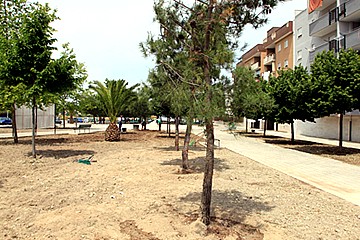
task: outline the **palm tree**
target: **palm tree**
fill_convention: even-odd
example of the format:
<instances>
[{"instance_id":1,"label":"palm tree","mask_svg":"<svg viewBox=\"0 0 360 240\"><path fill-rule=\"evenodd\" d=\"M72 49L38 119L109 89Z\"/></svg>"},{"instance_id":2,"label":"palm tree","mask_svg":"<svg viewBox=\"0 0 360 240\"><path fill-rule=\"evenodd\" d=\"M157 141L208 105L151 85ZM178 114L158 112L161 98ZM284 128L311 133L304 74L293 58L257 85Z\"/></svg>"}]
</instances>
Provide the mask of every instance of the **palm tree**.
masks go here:
<instances>
[{"instance_id":1,"label":"palm tree","mask_svg":"<svg viewBox=\"0 0 360 240\"><path fill-rule=\"evenodd\" d=\"M124 80L110 80L106 79L104 85L101 81L96 81L89 87L97 93L101 103L101 107L110 119L110 123L105 132L105 141L120 141L120 132L116 123L117 118L129 105L137 96L134 90L138 85L137 84L129 88L127 88L128 83Z\"/></svg>"}]
</instances>

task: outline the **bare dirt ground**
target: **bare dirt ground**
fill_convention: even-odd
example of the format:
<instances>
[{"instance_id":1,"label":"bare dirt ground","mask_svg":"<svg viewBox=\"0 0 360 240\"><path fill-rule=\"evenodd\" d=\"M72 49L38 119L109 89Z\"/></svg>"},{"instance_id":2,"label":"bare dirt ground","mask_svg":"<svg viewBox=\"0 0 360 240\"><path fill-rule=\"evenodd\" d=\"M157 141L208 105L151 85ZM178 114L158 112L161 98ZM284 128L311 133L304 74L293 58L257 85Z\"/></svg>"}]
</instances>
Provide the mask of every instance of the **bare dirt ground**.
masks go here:
<instances>
[{"instance_id":1,"label":"bare dirt ground","mask_svg":"<svg viewBox=\"0 0 360 240\"><path fill-rule=\"evenodd\" d=\"M126 240L205 239L219 239L223 240L244 239L360 239L360 207L354 205L225 149L219 149L215 151L216 160L213 189L213 223L207 229L198 219L203 173L204 149L200 147L191 148L190 155L193 174L179 174L181 153L173 150L174 139L154 131L139 131L123 134L120 142L104 142L104 133L37 137L37 149L40 155L36 160L28 156L31 150L30 138L21 138L19 144L15 145L9 140L0 140L0 239L122 239ZM95 161L88 165L76 161L87 158L92 155Z\"/></svg>"}]
</instances>

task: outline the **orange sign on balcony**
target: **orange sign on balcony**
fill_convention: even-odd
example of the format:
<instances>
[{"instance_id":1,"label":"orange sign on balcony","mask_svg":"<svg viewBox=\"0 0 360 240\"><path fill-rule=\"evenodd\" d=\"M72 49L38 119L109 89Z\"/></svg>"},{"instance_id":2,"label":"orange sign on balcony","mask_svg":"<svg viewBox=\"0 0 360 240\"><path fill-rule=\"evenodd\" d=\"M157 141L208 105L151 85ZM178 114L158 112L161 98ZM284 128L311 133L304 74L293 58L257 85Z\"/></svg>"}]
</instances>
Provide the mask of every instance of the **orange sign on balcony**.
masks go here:
<instances>
[{"instance_id":1,"label":"orange sign on balcony","mask_svg":"<svg viewBox=\"0 0 360 240\"><path fill-rule=\"evenodd\" d=\"M308 5L308 11L309 13L313 12L316 8L323 6L322 5L323 0L309 0Z\"/></svg>"}]
</instances>

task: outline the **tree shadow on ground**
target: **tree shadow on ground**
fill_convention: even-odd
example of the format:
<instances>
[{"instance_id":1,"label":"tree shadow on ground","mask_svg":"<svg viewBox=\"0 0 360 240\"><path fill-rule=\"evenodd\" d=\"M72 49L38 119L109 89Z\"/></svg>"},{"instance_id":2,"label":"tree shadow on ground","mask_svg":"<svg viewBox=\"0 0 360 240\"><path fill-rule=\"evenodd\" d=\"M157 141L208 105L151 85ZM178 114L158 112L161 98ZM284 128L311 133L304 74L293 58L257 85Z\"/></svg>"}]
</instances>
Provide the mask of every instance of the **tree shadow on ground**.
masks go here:
<instances>
[{"instance_id":1,"label":"tree shadow on ground","mask_svg":"<svg viewBox=\"0 0 360 240\"><path fill-rule=\"evenodd\" d=\"M153 148L158 149L164 151L176 151L176 150L175 146L170 146L166 147L155 147ZM205 147L201 146L189 146L189 151L205 151ZM183 148L183 146L179 146L180 150L178 151L180 154Z\"/></svg>"},{"instance_id":2,"label":"tree shadow on ground","mask_svg":"<svg viewBox=\"0 0 360 240\"><path fill-rule=\"evenodd\" d=\"M351 155L360 154L360 149L349 148L343 147L341 149L337 146L322 145L318 144L319 145L309 146L298 146L290 148L288 149L291 149L303 152L319 155L329 155L340 156Z\"/></svg>"},{"instance_id":3,"label":"tree shadow on ground","mask_svg":"<svg viewBox=\"0 0 360 240\"><path fill-rule=\"evenodd\" d=\"M171 133L170 137L168 134L169 133L164 133L155 137L160 138L166 138L175 139L176 135L175 137L175 133ZM180 134L179 139L183 139L186 137L181 135Z\"/></svg>"},{"instance_id":4,"label":"tree shadow on ground","mask_svg":"<svg viewBox=\"0 0 360 240\"><path fill-rule=\"evenodd\" d=\"M241 222L245 220L247 216L253 213L259 213L265 211L270 212L275 206L271 206L266 203L262 202L258 197L244 195L242 192L236 190L226 191L212 190L212 203L211 216L218 218L226 219L230 219L234 221ZM200 203L202 192L193 192L184 197L179 198L183 202Z\"/></svg>"},{"instance_id":5,"label":"tree shadow on ground","mask_svg":"<svg viewBox=\"0 0 360 240\"><path fill-rule=\"evenodd\" d=\"M59 159L62 158L74 157L76 156L80 158L81 157L86 156L90 157L90 156L95 154L95 151L89 150L74 150L70 149L54 150L48 149L46 150L38 150L37 153L39 155L43 156L43 157ZM33 154L29 153L27 154L30 156Z\"/></svg>"},{"instance_id":6,"label":"tree shadow on ground","mask_svg":"<svg viewBox=\"0 0 360 240\"><path fill-rule=\"evenodd\" d=\"M277 138L273 137L269 137L269 138L264 140L265 144L266 143L277 145L302 145L306 146L315 145L321 145L321 144L314 142L301 140L297 140L293 141L293 142L289 139L278 137Z\"/></svg>"},{"instance_id":7,"label":"tree shadow on ground","mask_svg":"<svg viewBox=\"0 0 360 240\"><path fill-rule=\"evenodd\" d=\"M191 173L202 173L204 172L205 162L205 158L203 157L199 157L197 158L189 159L189 165L190 169L189 169ZM224 171L231 168L229 166L224 160L217 158L215 158L214 161L214 169L219 172ZM180 159L172 159L174 160L165 161L161 163L161 165L170 166L178 166L180 167L182 163L182 160Z\"/></svg>"}]
</instances>

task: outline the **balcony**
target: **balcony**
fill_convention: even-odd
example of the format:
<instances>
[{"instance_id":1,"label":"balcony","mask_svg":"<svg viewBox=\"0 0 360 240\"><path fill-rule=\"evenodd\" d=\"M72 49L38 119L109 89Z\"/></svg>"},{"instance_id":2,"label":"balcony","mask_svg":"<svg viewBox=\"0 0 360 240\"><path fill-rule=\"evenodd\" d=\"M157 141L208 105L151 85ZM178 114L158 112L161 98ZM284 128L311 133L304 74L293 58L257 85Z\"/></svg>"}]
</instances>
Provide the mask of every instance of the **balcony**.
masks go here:
<instances>
[{"instance_id":1,"label":"balcony","mask_svg":"<svg viewBox=\"0 0 360 240\"><path fill-rule=\"evenodd\" d=\"M251 69L256 71L257 70L261 67L260 66L259 62L256 62L251 65Z\"/></svg>"},{"instance_id":2,"label":"balcony","mask_svg":"<svg viewBox=\"0 0 360 240\"><path fill-rule=\"evenodd\" d=\"M275 54L273 54L266 56L264 59L264 65L271 65L274 61L275 63Z\"/></svg>"},{"instance_id":3,"label":"balcony","mask_svg":"<svg viewBox=\"0 0 360 240\"><path fill-rule=\"evenodd\" d=\"M311 64L314 60L317 54L322 52L324 51L328 51L329 49L329 43L324 43L324 44L319 46L315 48L315 50L310 52L309 57L309 61Z\"/></svg>"},{"instance_id":4,"label":"balcony","mask_svg":"<svg viewBox=\"0 0 360 240\"><path fill-rule=\"evenodd\" d=\"M346 44L346 48L351 48L355 50L360 50L360 28L357 28L357 29L350 33L346 35L345 34Z\"/></svg>"},{"instance_id":5,"label":"balcony","mask_svg":"<svg viewBox=\"0 0 360 240\"><path fill-rule=\"evenodd\" d=\"M343 8L344 14L341 20L344 21L350 22L357 21L360 19L360 1L358 0L350 0L347 2L345 2L341 8L342 10Z\"/></svg>"},{"instance_id":6,"label":"balcony","mask_svg":"<svg viewBox=\"0 0 360 240\"><path fill-rule=\"evenodd\" d=\"M333 9L332 11L327 14L324 15L317 19L309 25L309 35L312 36L321 37L326 35L334 31L336 31L336 25L335 23L337 18L336 17L336 9Z\"/></svg>"}]
</instances>

